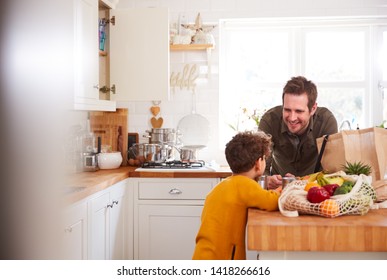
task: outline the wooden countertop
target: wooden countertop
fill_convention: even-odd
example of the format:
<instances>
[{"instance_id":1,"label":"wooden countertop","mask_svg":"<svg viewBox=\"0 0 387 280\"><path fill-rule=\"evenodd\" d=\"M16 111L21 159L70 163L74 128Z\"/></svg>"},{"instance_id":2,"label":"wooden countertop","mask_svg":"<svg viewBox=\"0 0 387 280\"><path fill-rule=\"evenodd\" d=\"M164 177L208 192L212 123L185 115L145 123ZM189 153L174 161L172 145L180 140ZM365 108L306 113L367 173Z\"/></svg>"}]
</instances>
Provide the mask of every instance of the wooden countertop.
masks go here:
<instances>
[{"instance_id":1,"label":"wooden countertop","mask_svg":"<svg viewBox=\"0 0 387 280\"><path fill-rule=\"evenodd\" d=\"M387 209L370 210L368 213L362 216L342 216L334 218L327 218L310 215L301 215L297 217L285 217L279 211L275 212L269 212L256 209L249 209L248 214L247 234L249 250L266 251L318 251L341 252L387 252Z\"/></svg>"},{"instance_id":2,"label":"wooden countertop","mask_svg":"<svg viewBox=\"0 0 387 280\"><path fill-rule=\"evenodd\" d=\"M116 183L130 177L145 178L225 178L231 175L231 171L227 167L222 168L218 171L198 171L190 172L189 170L185 171L180 171L174 172L173 170L160 172L148 171L140 172L134 171L139 167L128 166L126 167L121 167L117 169L105 170L100 170L93 172L80 172L67 177L65 184L71 191L65 195L65 203L70 204L83 199L97 192L107 188Z\"/></svg>"}]
</instances>

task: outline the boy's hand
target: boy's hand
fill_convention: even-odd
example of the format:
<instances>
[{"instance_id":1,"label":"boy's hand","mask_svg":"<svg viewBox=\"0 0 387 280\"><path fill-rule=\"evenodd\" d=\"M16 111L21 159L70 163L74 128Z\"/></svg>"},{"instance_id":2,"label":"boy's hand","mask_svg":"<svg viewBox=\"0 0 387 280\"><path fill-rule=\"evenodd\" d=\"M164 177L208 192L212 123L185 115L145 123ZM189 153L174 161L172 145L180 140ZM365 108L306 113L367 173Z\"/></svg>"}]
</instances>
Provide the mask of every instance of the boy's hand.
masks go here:
<instances>
[{"instance_id":1,"label":"boy's hand","mask_svg":"<svg viewBox=\"0 0 387 280\"><path fill-rule=\"evenodd\" d=\"M278 187L275 189L273 190L281 194L282 190L282 186Z\"/></svg>"}]
</instances>

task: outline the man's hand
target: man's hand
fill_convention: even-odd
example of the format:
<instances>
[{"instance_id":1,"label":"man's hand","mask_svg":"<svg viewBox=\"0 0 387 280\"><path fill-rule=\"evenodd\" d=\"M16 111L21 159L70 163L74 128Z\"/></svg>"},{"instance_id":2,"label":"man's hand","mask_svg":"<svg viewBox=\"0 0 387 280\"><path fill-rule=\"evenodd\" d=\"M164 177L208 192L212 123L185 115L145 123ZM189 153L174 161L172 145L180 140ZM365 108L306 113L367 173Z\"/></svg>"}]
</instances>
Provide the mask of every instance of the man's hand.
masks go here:
<instances>
[{"instance_id":1,"label":"man's hand","mask_svg":"<svg viewBox=\"0 0 387 280\"><path fill-rule=\"evenodd\" d=\"M275 189L281 186L282 186L282 176L280 175L272 175L267 177L267 188L270 189Z\"/></svg>"},{"instance_id":2,"label":"man's hand","mask_svg":"<svg viewBox=\"0 0 387 280\"><path fill-rule=\"evenodd\" d=\"M282 176L280 175L272 175L267 177L267 181L268 189L275 189L279 187L282 187ZM286 177L296 177L293 174L289 173L285 174Z\"/></svg>"}]
</instances>

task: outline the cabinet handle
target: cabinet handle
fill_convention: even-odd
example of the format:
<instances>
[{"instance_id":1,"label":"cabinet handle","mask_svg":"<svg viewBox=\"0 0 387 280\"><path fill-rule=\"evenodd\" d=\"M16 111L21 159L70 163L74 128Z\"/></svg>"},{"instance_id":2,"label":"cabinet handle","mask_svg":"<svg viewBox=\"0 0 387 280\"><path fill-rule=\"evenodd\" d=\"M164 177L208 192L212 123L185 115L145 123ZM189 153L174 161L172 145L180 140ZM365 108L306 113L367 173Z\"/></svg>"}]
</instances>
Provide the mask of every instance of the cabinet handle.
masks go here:
<instances>
[{"instance_id":1,"label":"cabinet handle","mask_svg":"<svg viewBox=\"0 0 387 280\"><path fill-rule=\"evenodd\" d=\"M114 83L110 89L110 91L114 94L116 94L116 87Z\"/></svg>"},{"instance_id":2,"label":"cabinet handle","mask_svg":"<svg viewBox=\"0 0 387 280\"><path fill-rule=\"evenodd\" d=\"M113 208L114 204L118 205L116 204L118 204L118 200L117 202L116 200L111 203L113 204L109 204L108 203L107 208Z\"/></svg>"},{"instance_id":3,"label":"cabinet handle","mask_svg":"<svg viewBox=\"0 0 387 280\"><path fill-rule=\"evenodd\" d=\"M99 89L99 91L101 91L103 93L108 93L110 91L114 94L116 94L116 87L113 83L112 87L108 88L110 87L104 86Z\"/></svg>"},{"instance_id":4,"label":"cabinet handle","mask_svg":"<svg viewBox=\"0 0 387 280\"><path fill-rule=\"evenodd\" d=\"M65 233L71 233L72 231L72 227L68 227L64 229Z\"/></svg>"},{"instance_id":5,"label":"cabinet handle","mask_svg":"<svg viewBox=\"0 0 387 280\"><path fill-rule=\"evenodd\" d=\"M182 194L182 191L181 190L176 188L172 188L169 192L169 194L173 195L177 195Z\"/></svg>"}]
</instances>

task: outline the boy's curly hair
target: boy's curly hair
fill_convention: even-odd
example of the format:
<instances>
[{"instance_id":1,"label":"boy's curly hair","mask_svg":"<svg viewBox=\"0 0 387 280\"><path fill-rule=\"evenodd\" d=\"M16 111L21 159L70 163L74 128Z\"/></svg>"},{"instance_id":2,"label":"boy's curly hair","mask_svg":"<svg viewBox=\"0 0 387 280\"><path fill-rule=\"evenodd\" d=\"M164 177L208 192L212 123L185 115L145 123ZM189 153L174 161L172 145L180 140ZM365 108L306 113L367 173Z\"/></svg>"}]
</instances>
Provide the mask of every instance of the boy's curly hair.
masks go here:
<instances>
[{"instance_id":1,"label":"boy's curly hair","mask_svg":"<svg viewBox=\"0 0 387 280\"><path fill-rule=\"evenodd\" d=\"M267 134L262 131L255 132L251 131L241 132L237 134L226 144L225 153L226 159L233 173L240 173L249 171L254 165L259 158L266 157L270 156L271 150L271 136Z\"/></svg>"}]
</instances>

